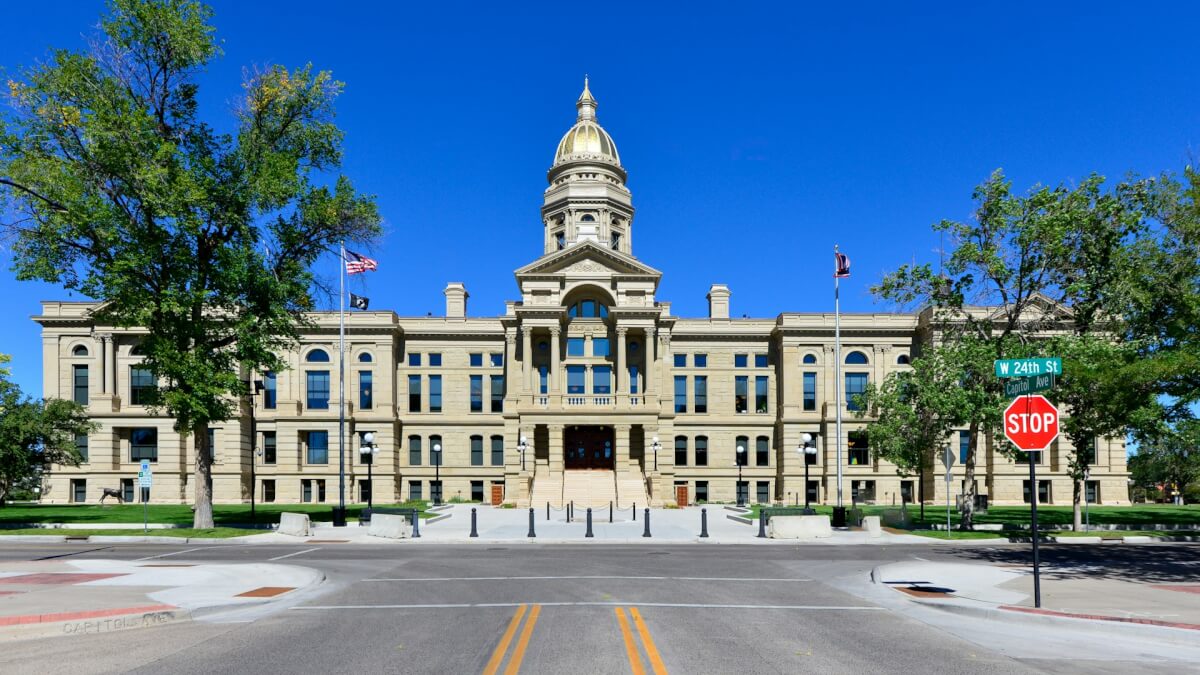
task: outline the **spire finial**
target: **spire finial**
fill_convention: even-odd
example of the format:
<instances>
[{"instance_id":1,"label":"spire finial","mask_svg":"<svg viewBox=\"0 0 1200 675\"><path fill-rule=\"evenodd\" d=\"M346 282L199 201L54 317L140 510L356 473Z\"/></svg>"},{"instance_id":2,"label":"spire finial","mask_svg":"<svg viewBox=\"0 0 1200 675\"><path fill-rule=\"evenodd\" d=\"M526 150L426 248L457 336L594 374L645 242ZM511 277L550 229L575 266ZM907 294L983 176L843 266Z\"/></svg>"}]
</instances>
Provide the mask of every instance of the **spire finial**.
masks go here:
<instances>
[{"instance_id":1,"label":"spire finial","mask_svg":"<svg viewBox=\"0 0 1200 675\"><path fill-rule=\"evenodd\" d=\"M584 88L577 102L578 120L595 120L595 110L597 106L597 102L590 91L589 86L589 77L585 73L585 79Z\"/></svg>"}]
</instances>

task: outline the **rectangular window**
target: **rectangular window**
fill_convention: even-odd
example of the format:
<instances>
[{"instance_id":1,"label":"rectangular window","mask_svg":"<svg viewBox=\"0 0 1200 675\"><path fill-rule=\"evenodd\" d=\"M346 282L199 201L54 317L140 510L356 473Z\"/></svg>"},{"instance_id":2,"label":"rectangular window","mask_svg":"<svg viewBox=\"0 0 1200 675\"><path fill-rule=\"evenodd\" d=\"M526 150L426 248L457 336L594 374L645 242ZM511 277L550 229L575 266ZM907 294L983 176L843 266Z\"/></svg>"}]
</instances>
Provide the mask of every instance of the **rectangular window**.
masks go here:
<instances>
[{"instance_id":1,"label":"rectangular window","mask_svg":"<svg viewBox=\"0 0 1200 675\"><path fill-rule=\"evenodd\" d=\"M442 354L438 353L429 353L428 356L428 365L431 367L442 367Z\"/></svg>"},{"instance_id":2,"label":"rectangular window","mask_svg":"<svg viewBox=\"0 0 1200 675\"><path fill-rule=\"evenodd\" d=\"M805 460L806 464L811 465L816 465L819 450L816 452L808 453L807 451L805 454Z\"/></svg>"},{"instance_id":3,"label":"rectangular window","mask_svg":"<svg viewBox=\"0 0 1200 675\"><path fill-rule=\"evenodd\" d=\"M329 409L330 387L330 380L329 371L306 371L307 409L324 410Z\"/></svg>"},{"instance_id":4,"label":"rectangular window","mask_svg":"<svg viewBox=\"0 0 1200 675\"><path fill-rule=\"evenodd\" d=\"M706 503L709 497L708 490L708 481L696 481L695 488L695 498L698 503Z\"/></svg>"},{"instance_id":5,"label":"rectangular window","mask_svg":"<svg viewBox=\"0 0 1200 675\"><path fill-rule=\"evenodd\" d=\"M752 450L749 444L749 438L744 436L736 437L734 452L735 460L735 465L742 466L749 466L749 454Z\"/></svg>"},{"instance_id":6,"label":"rectangular window","mask_svg":"<svg viewBox=\"0 0 1200 675\"><path fill-rule=\"evenodd\" d=\"M151 371L147 368L136 366L131 366L130 371L130 403L133 405L147 405L152 400L155 387L155 382Z\"/></svg>"},{"instance_id":7,"label":"rectangular window","mask_svg":"<svg viewBox=\"0 0 1200 675\"><path fill-rule=\"evenodd\" d=\"M849 431L847 440L848 454L848 463L851 465L865 465L869 463L869 448L868 437L865 430Z\"/></svg>"},{"instance_id":8,"label":"rectangular window","mask_svg":"<svg viewBox=\"0 0 1200 675\"><path fill-rule=\"evenodd\" d=\"M1038 480L1038 504L1046 504L1050 502L1050 480ZM1023 499L1024 503L1030 503L1030 481L1025 479L1022 483L1023 487Z\"/></svg>"},{"instance_id":9,"label":"rectangular window","mask_svg":"<svg viewBox=\"0 0 1200 675\"><path fill-rule=\"evenodd\" d=\"M674 367L678 368L682 368L686 367L686 362L687 354L673 354L673 363Z\"/></svg>"},{"instance_id":10,"label":"rectangular window","mask_svg":"<svg viewBox=\"0 0 1200 675\"><path fill-rule=\"evenodd\" d=\"M1042 465L1042 451L1031 451L1029 452L1021 452L1017 454L1015 461L1018 464L1027 464L1031 461L1036 465Z\"/></svg>"},{"instance_id":11,"label":"rectangular window","mask_svg":"<svg viewBox=\"0 0 1200 675\"><path fill-rule=\"evenodd\" d=\"M307 437L307 450L306 463L319 465L322 464L328 464L328 431L308 431L306 435Z\"/></svg>"},{"instance_id":12,"label":"rectangular window","mask_svg":"<svg viewBox=\"0 0 1200 675\"><path fill-rule=\"evenodd\" d=\"M263 445L262 449L263 453L263 463L272 465L277 463L277 447L276 432L263 432Z\"/></svg>"},{"instance_id":13,"label":"rectangular window","mask_svg":"<svg viewBox=\"0 0 1200 675\"><path fill-rule=\"evenodd\" d=\"M845 398L846 410L855 411L861 410L861 406L855 402L855 397L864 394L866 390L868 382L868 373L847 373L845 376Z\"/></svg>"},{"instance_id":14,"label":"rectangular window","mask_svg":"<svg viewBox=\"0 0 1200 675\"><path fill-rule=\"evenodd\" d=\"M470 484L471 490L471 501L476 502L483 502L484 498L484 484L482 480L472 480Z\"/></svg>"},{"instance_id":15,"label":"rectangular window","mask_svg":"<svg viewBox=\"0 0 1200 675\"><path fill-rule=\"evenodd\" d=\"M157 428L135 428L130 431L130 456L131 462L139 462L144 459L156 463L158 458L157 433Z\"/></svg>"},{"instance_id":16,"label":"rectangular window","mask_svg":"<svg viewBox=\"0 0 1200 675\"><path fill-rule=\"evenodd\" d=\"M123 478L121 482L122 499L128 503L132 503L135 501L134 480L131 478Z\"/></svg>"},{"instance_id":17,"label":"rectangular window","mask_svg":"<svg viewBox=\"0 0 1200 675\"><path fill-rule=\"evenodd\" d=\"M758 376L755 380L755 413L764 414L768 412L768 402L769 380L768 376Z\"/></svg>"},{"instance_id":18,"label":"rectangular window","mask_svg":"<svg viewBox=\"0 0 1200 675\"><path fill-rule=\"evenodd\" d=\"M438 413L442 412L442 375L429 375L429 411L432 413Z\"/></svg>"},{"instance_id":19,"label":"rectangular window","mask_svg":"<svg viewBox=\"0 0 1200 675\"><path fill-rule=\"evenodd\" d=\"M499 412L503 412L504 392L504 375L494 375L490 377L490 384L491 412L495 413Z\"/></svg>"},{"instance_id":20,"label":"rectangular window","mask_svg":"<svg viewBox=\"0 0 1200 675\"><path fill-rule=\"evenodd\" d=\"M209 458L210 462L215 462L216 458L216 449L217 445L216 440L216 429L210 427L207 431L208 446Z\"/></svg>"},{"instance_id":21,"label":"rectangular window","mask_svg":"<svg viewBox=\"0 0 1200 675\"><path fill-rule=\"evenodd\" d=\"M491 446L491 466L503 466L504 462L504 442L502 436L493 436L490 438Z\"/></svg>"},{"instance_id":22,"label":"rectangular window","mask_svg":"<svg viewBox=\"0 0 1200 675\"><path fill-rule=\"evenodd\" d=\"M566 367L567 373L567 394L585 394L585 367L580 365L570 365Z\"/></svg>"},{"instance_id":23,"label":"rectangular window","mask_svg":"<svg viewBox=\"0 0 1200 675\"><path fill-rule=\"evenodd\" d=\"M635 365L630 365L628 371L629 394L639 394L638 367Z\"/></svg>"},{"instance_id":24,"label":"rectangular window","mask_svg":"<svg viewBox=\"0 0 1200 675\"><path fill-rule=\"evenodd\" d=\"M805 372L803 375L803 411L816 411L816 388L817 374L814 372Z\"/></svg>"},{"instance_id":25,"label":"rectangular window","mask_svg":"<svg viewBox=\"0 0 1200 675\"><path fill-rule=\"evenodd\" d=\"M1081 462L1089 466L1094 465L1097 453L1097 447L1098 440L1093 440L1090 446L1076 451L1076 453Z\"/></svg>"},{"instance_id":26,"label":"rectangular window","mask_svg":"<svg viewBox=\"0 0 1200 675\"><path fill-rule=\"evenodd\" d=\"M364 503L368 503L371 501L370 486L370 481L364 479L359 481L360 501Z\"/></svg>"},{"instance_id":27,"label":"rectangular window","mask_svg":"<svg viewBox=\"0 0 1200 675\"><path fill-rule=\"evenodd\" d=\"M758 481L756 485L756 501L760 504L766 504L770 502L770 481Z\"/></svg>"},{"instance_id":28,"label":"rectangular window","mask_svg":"<svg viewBox=\"0 0 1200 675\"><path fill-rule=\"evenodd\" d=\"M86 479L71 479L71 498L73 503L84 503L87 501L86 494Z\"/></svg>"},{"instance_id":29,"label":"rectangular window","mask_svg":"<svg viewBox=\"0 0 1200 675\"><path fill-rule=\"evenodd\" d=\"M421 367L421 353L408 353L408 365L411 367Z\"/></svg>"},{"instance_id":30,"label":"rectangular window","mask_svg":"<svg viewBox=\"0 0 1200 675\"><path fill-rule=\"evenodd\" d=\"M734 364L735 368L744 368L748 367L748 354L734 354Z\"/></svg>"},{"instance_id":31,"label":"rectangular window","mask_svg":"<svg viewBox=\"0 0 1200 675\"><path fill-rule=\"evenodd\" d=\"M693 361L694 367L699 368L703 368L707 367L707 354L701 353L697 353L693 355Z\"/></svg>"},{"instance_id":32,"label":"rectangular window","mask_svg":"<svg viewBox=\"0 0 1200 675\"><path fill-rule=\"evenodd\" d=\"M593 369L593 394L608 394L612 393L611 382L611 366L595 366Z\"/></svg>"},{"instance_id":33,"label":"rectangular window","mask_svg":"<svg viewBox=\"0 0 1200 675\"><path fill-rule=\"evenodd\" d=\"M490 353L490 365L493 367L503 367L503 353Z\"/></svg>"},{"instance_id":34,"label":"rectangular window","mask_svg":"<svg viewBox=\"0 0 1200 675\"><path fill-rule=\"evenodd\" d=\"M962 466L966 464L970 445L970 432L965 430L961 430L958 432L959 438L959 462Z\"/></svg>"},{"instance_id":35,"label":"rectangular window","mask_svg":"<svg viewBox=\"0 0 1200 675\"><path fill-rule=\"evenodd\" d=\"M408 382L409 412L421 412L421 407L422 390L421 383L422 379L420 375L409 375Z\"/></svg>"},{"instance_id":36,"label":"rectangular window","mask_svg":"<svg viewBox=\"0 0 1200 675\"><path fill-rule=\"evenodd\" d=\"M699 413L707 413L707 376L696 376L693 383L694 403L694 412Z\"/></svg>"},{"instance_id":37,"label":"rectangular window","mask_svg":"<svg viewBox=\"0 0 1200 675\"><path fill-rule=\"evenodd\" d=\"M277 378L275 372L268 372L264 374L264 409L276 409L277 405Z\"/></svg>"},{"instance_id":38,"label":"rectangular window","mask_svg":"<svg viewBox=\"0 0 1200 675\"><path fill-rule=\"evenodd\" d=\"M567 340L567 356L584 356L585 346L585 339L581 337L569 337Z\"/></svg>"},{"instance_id":39,"label":"rectangular window","mask_svg":"<svg viewBox=\"0 0 1200 675\"><path fill-rule=\"evenodd\" d=\"M323 479L318 479L314 481L316 485L317 491L317 501L322 503L326 501L326 481Z\"/></svg>"},{"instance_id":40,"label":"rectangular window","mask_svg":"<svg viewBox=\"0 0 1200 675\"><path fill-rule=\"evenodd\" d=\"M361 410L371 410L373 407L373 375L372 371L360 371L359 376L359 391L360 397L359 406Z\"/></svg>"},{"instance_id":41,"label":"rectangular window","mask_svg":"<svg viewBox=\"0 0 1200 675\"><path fill-rule=\"evenodd\" d=\"M708 466L708 440L706 436L698 436L695 440L695 466Z\"/></svg>"},{"instance_id":42,"label":"rectangular window","mask_svg":"<svg viewBox=\"0 0 1200 675\"><path fill-rule=\"evenodd\" d=\"M421 481L409 481L409 501L417 501L422 500L423 496L422 483Z\"/></svg>"},{"instance_id":43,"label":"rectangular window","mask_svg":"<svg viewBox=\"0 0 1200 675\"><path fill-rule=\"evenodd\" d=\"M687 466L687 453L688 455L687 438L684 436L677 436L675 439L675 466Z\"/></svg>"},{"instance_id":44,"label":"rectangular window","mask_svg":"<svg viewBox=\"0 0 1200 675\"><path fill-rule=\"evenodd\" d=\"M483 379L482 375L470 375L470 412L482 412L483 408Z\"/></svg>"},{"instance_id":45,"label":"rectangular window","mask_svg":"<svg viewBox=\"0 0 1200 675\"><path fill-rule=\"evenodd\" d=\"M266 479L262 481L262 500L267 503L273 503L276 499L276 483L274 479Z\"/></svg>"},{"instance_id":46,"label":"rectangular window","mask_svg":"<svg viewBox=\"0 0 1200 675\"><path fill-rule=\"evenodd\" d=\"M1088 480L1085 484L1085 498L1088 503L1099 503L1100 483L1096 480Z\"/></svg>"},{"instance_id":47,"label":"rectangular window","mask_svg":"<svg viewBox=\"0 0 1200 675\"><path fill-rule=\"evenodd\" d=\"M755 458L756 466L769 466L770 458L770 447L769 438L764 436L756 437L756 443Z\"/></svg>"},{"instance_id":48,"label":"rectangular window","mask_svg":"<svg viewBox=\"0 0 1200 675\"><path fill-rule=\"evenodd\" d=\"M601 338L597 337L592 339L592 356L597 357L606 357L610 356L610 343L608 338Z\"/></svg>"},{"instance_id":49,"label":"rectangular window","mask_svg":"<svg viewBox=\"0 0 1200 675\"><path fill-rule=\"evenodd\" d=\"M445 449L442 443L442 437L436 435L430 437L430 464L434 466L443 466Z\"/></svg>"},{"instance_id":50,"label":"rectangular window","mask_svg":"<svg viewBox=\"0 0 1200 675\"><path fill-rule=\"evenodd\" d=\"M687 376L674 376L674 389L675 413L687 413Z\"/></svg>"},{"instance_id":51,"label":"rectangular window","mask_svg":"<svg viewBox=\"0 0 1200 675\"><path fill-rule=\"evenodd\" d=\"M80 458L81 462L87 463L89 458L88 451L88 434L77 434L75 437L75 448L77 453Z\"/></svg>"},{"instance_id":52,"label":"rectangular window","mask_svg":"<svg viewBox=\"0 0 1200 675\"><path fill-rule=\"evenodd\" d=\"M374 452L370 452L372 446L368 446L364 438L367 433L375 433L372 431L362 430L357 433L359 437L358 442L358 451L356 452L353 447L349 448L352 457L351 461L353 461L353 456L357 453L360 463L364 465L373 464L375 456L383 450L377 442L374 446ZM363 453L364 449L369 451Z\"/></svg>"},{"instance_id":53,"label":"rectangular window","mask_svg":"<svg viewBox=\"0 0 1200 675\"><path fill-rule=\"evenodd\" d=\"M88 404L89 390L89 367L86 365L72 365L73 397L74 402L85 406Z\"/></svg>"},{"instance_id":54,"label":"rectangular window","mask_svg":"<svg viewBox=\"0 0 1200 675\"><path fill-rule=\"evenodd\" d=\"M735 379L735 413L744 413L748 412L748 376L737 376Z\"/></svg>"},{"instance_id":55,"label":"rectangular window","mask_svg":"<svg viewBox=\"0 0 1200 675\"><path fill-rule=\"evenodd\" d=\"M301 502L312 502L312 479L302 479L302 491Z\"/></svg>"},{"instance_id":56,"label":"rectangular window","mask_svg":"<svg viewBox=\"0 0 1200 675\"><path fill-rule=\"evenodd\" d=\"M409 462L409 466L420 466L422 462L422 439L418 436L408 436Z\"/></svg>"},{"instance_id":57,"label":"rectangular window","mask_svg":"<svg viewBox=\"0 0 1200 675\"><path fill-rule=\"evenodd\" d=\"M548 366L544 365L538 365L539 393L544 395L548 393Z\"/></svg>"},{"instance_id":58,"label":"rectangular window","mask_svg":"<svg viewBox=\"0 0 1200 675\"><path fill-rule=\"evenodd\" d=\"M471 466L483 466L483 440L482 436L472 436L470 439L470 450Z\"/></svg>"},{"instance_id":59,"label":"rectangular window","mask_svg":"<svg viewBox=\"0 0 1200 675\"><path fill-rule=\"evenodd\" d=\"M769 366L768 359L768 354L755 354L754 358L755 368L765 368Z\"/></svg>"},{"instance_id":60,"label":"rectangular window","mask_svg":"<svg viewBox=\"0 0 1200 675\"><path fill-rule=\"evenodd\" d=\"M470 353L469 356L469 363L470 367L482 367L483 363L483 353Z\"/></svg>"}]
</instances>

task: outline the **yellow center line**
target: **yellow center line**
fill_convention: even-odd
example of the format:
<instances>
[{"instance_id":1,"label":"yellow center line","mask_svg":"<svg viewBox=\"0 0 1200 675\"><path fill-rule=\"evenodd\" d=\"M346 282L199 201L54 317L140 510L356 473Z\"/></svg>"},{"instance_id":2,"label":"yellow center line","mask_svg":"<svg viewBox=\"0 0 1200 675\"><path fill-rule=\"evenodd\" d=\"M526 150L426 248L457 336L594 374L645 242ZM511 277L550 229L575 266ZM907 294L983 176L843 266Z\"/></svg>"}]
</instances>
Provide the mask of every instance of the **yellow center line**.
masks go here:
<instances>
[{"instance_id":1,"label":"yellow center line","mask_svg":"<svg viewBox=\"0 0 1200 675\"><path fill-rule=\"evenodd\" d=\"M656 675L667 675L667 671L659 653L649 633L649 631L640 613L636 607L631 607L630 612L633 622L637 629L640 636L650 664L655 674Z\"/></svg>"},{"instance_id":2,"label":"yellow center line","mask_svg":"<svg viewBox=\"0 0 1200 675\"><path fill-rule=\"evenodd\" d=\"M534 605L526 621L516 646L505 671L505 675L516 675L520 668L526 648L529 642L534 627L540 613L540 605Z\"/></svg>"},{"instance_id":3,"label":"yellow center line","mask_svg":"<svg viewBox=\"0 0 1200 675\"><path fill-rule=\"evenodd\" d=\"M506 630L483 671L483 675L495 675L498 671L501 662L516 631L527 608L527 605L520 605L517 609Z\"/></svg>"},{"instance_id":4,"label":"yellow center line","mask_svg":"<svg viewBox=\"0 0 1200 675\"><path fill-rule=\"evenodd\" d=\"M631 670L633 675L644 675L644 669L627 620L623 608L616 607L615 612L621 631L626 651L630 662Z\"/></svg>"}]
</instances>

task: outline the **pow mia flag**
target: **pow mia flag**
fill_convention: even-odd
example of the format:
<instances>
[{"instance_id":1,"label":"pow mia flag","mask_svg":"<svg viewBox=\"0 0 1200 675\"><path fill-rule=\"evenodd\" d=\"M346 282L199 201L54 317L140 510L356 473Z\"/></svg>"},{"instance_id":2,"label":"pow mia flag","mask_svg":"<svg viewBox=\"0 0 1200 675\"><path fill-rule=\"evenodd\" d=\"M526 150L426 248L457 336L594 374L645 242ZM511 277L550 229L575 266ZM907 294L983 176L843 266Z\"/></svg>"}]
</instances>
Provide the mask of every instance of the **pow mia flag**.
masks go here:
<instances>
[{"instance_id":1,"label":"pow mia flag","mask_svg":"<svg viewBox=\"0 0 1200 675\"><path fill-rule=\"evenodd\" d=\"M350 304L352 308L360 310L367 310L369 305L369 298L356 295L352 293L350 295Z\"/></svg>"}]
</instances>

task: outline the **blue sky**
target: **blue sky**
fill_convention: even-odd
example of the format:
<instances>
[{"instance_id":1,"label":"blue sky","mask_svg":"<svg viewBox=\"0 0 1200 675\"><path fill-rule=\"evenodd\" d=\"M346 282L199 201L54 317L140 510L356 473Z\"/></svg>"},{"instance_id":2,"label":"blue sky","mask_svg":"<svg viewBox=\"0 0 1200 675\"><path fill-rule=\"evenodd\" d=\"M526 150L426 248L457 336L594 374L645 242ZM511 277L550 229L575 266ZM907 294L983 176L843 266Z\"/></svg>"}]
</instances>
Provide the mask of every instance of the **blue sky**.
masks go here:
<instances>
[{"instance_id":1,"label":"blue sky","mask_svg":"<svg viewBox=\"0 0 1200 675\"><path fill-rule=\"evenodd\" d=\"M497 315L517 293L511 272L541 254L539 205L554 147L574 119L574 102L587 72L600 105L597 116L618 144L635 201L634 252L664 273L659 295L680 316L704 315L709 284L729 284L734 316L832 310L831 249L838 242L854 261L854 275L842 288L844 310L888 311L866 291L883 273L905 262L937 259L931 222L970 217L972 187L1002 167L1018 187L1076 181L1095 171L1111 177L1181 169L1200 147L1200 71L1195 66L1195 26L1200 24L1200 5L1189 3L942 3L902 8L893 3L680 3L558 3L222 2L213 3L225 54L201 78L205 114L221 127L239 90L244 68L274 63L330 69L347 87L337 109L347 136L344 172L362 189L377 195L388 233L374 253L382 268L354 290L372 297L372 306L410 315L441 312L446 281L466 282L472 315ZM102 2L14 3L6 7L0 66L10 71L43 58L50 46L79 48L95 26ZM40 394L40 331L27 317L38 312L38 300L69 298L62 289L14 280L7 251L0 251L0 352L13 354L15 380L32 394Z\"/></svg>"}]
</instances>

